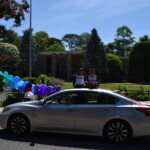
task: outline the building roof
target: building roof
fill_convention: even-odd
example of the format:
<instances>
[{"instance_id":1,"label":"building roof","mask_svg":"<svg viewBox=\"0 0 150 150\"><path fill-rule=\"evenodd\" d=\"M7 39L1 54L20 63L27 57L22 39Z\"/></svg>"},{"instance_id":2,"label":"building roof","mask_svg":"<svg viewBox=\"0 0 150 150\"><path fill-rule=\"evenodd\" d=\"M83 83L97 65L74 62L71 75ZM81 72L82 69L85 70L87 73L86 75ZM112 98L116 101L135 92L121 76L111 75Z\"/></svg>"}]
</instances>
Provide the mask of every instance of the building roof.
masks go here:
<instances>
[{"instance_id":1,"label":"building roof","mask_svg":"<svg viewBox=\"0 0 150 150\"><path fill-rule=\"evenodd\" d=\"M74 51L44 51L38 52L38 54L43 55L54 55L52 54L58 55L63 54L61 55L74 54L82 54L86 51L81 50L78 50Z\"/></svg>"}]
</instances>

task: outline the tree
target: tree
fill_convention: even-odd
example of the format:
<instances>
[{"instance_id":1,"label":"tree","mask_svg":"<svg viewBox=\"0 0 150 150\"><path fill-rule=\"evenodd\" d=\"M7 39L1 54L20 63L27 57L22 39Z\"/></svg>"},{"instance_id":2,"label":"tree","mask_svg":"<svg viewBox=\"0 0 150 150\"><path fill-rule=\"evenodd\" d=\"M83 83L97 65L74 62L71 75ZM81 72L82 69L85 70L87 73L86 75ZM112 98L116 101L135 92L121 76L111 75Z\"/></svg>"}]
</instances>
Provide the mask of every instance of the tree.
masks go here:
<instances>
[{"instance_id":1,"label":"tree","mask_svg":"<svg viewBox=\"0 0 150 150\"><path fill-rule=\"evenodd\" d=\"M45 50L47 51L65 51L64 47L60 44L58 43L56 43L52 45Z\"/></svg>"},{"instance_id":2,"label":"tree","mask_svg":"<svg viewBox=\"0 0 150 150\"><path fill-rule=\"evenodd\" d=\"M96 29L94 29L96 28L92 29L91 33L91 37L87 45L87 50L85 52L83 64L84 69L87 70L90 68L95 68L98 74L103 74L105 73L106 65L106 55L104 47L102 42L101 41L100 37L99 37Z\"/></svg>"},{"instance_id":3,"label":"tree","mask_svg":"<svg viewBox=\"0 0 150 150\"><path fill-rule=\"evenodd\" d=\"M117 32L116 37L114 42L116 51L116 54L120 56L127 56L129 53L134 42L134 37L132 37L132 33L133 34L129 28L130 27L124 26L120 27L117 29Z\"/></svg>"},{"instance_id":4,"label":"tree","mask_svg":"<svg viewBox=\"0 0 150 150\"><path fill-rule=\"evenodd\" d=\"M80 35L80 36L77 46L76 50L86 50L87 48L87 44L91 37L91 34L86 32L85 32L81 34Z\"/></svg>"},{"instance_id":5,"label":"tree","mask_svg":"<svg viewBox=\"0 0 150 150\"><path fill-rule=\"evenodd\" d=\"M14 22L13 27L17 27L21 25L21 21L24 20L25 20L25 13L28 13L29 12L28 8L29 10L29 5L27 1L28 0L22 0L22 2L20 3L15 0L1 0L0 3L0 19L3 19L7 21L11 19L14 19ZM6 27L5 26L0 24L0 38L4 37L6 35L7 31Z\"/></svg>"},{"instance_id":6,"label":"tree","mask_svg":"<svg viewBox=\"0 0 150 150\"><path fill-rule=\"evenodd\" d=\"M141 81L150 82L150 42L138 42L140 43L136 43L133 47L129 56L129 67L130 75L135 79L137 79L137 81Z\"/></svg>"},{"instance_id":7,"label":"tree","mask_svg":"<svg viewBox=\"0 0 150 150\"><path fill-rule=\"evenodd\" d=\"M143 42L150 41L150 37L148 35L144 35L144 36L139 38L139 42Z\"/></svg>"},{"instance_id":8,"label":"tree","mask_svg":"<svg viewBox=\"0 0 150 150\"><path fill-rule=\"evenodd\" d=\"M9 43L14 45L17 46L18 49L20 49L21 39L17 33L15 31L11 30L10 30L7 35L3 38L2 42Z\"/></svg>"},{"instance_id":9,"label":"tree","mask_svg":"<svg viewBox=\"0 0 150 150\"><path fill-rule=\"evenodd\" d=\"M19 61L19 52L16 46L8 43L4 43L0 42L0 61L1 71L7 71L14 74L16 73L15 71Z\"/></svg>"},{"instance_id":10,"label":"tree","mask_svg":"<svg viewBox=\"0 0 150 150\"><path fill-rule=\"evenodd\" d=\"M52 38L54 37L48 39L48 45L50 46L54 44L59 43L61 45L63 45L61 40L60 40L56 38Z\"/></svg>"},{"instance_id":11,"label":"tree","mask_svg":"<svg viewBox=\"0 0 150 150\"><path fill-rule=\"evenodd\" d=\"M106 45L105 46L106 53L110 53L114 54L114 50L115 48L114 43L109 43Z\"/></svg>"},{"instance_id":12,"label":"tree","mask_svg":"<svg viewBox=\"0 0 150 150\"><path fill-rule=\"evenodd\" d=\"M80 39L80 36L76 34L66 34L62 39L62 41L67 43L67 45L66 45L69 49L70 50L74 50L78 48L78 44Z\"/></svg>"},{"instance_id":13,"label":"tree","mask_svg":"<svg viewBox=\"0 0 150 150\"><path fill-rule=\"evenodd\" d=\"M107 64L108 74L111 76L121 75L119 74L122 72L123 68L122 63L118 56L117 56L113 54L107 54L108 61Z\"/></svg>"},{"instance_id":14,"label":"tree","mask_svg":"<svg viewBox=\"0 0 150 150\"><path fill-rule=\"evenodd\" d=\"M48 46L48 41L49 37L47 33L43 31L39 31L41 32L36 32L34 36L35 47L36 51L45 51Z\"/></svg>"},{"instance_id":15,"label":"tree","mask_svg":"<svg viewBox=\"0 0 150 150\"><path fill-rule=\"evenodd\" d=\"M21 59L19 67L20 73L21 75L28 76L29 74L29 68L28 70L29 66L29 45L30 29L25 30L23 32L23 36L21 38L20 54ZM36 60L37 62L36 57L35 47L34 44L35 46L33 39L33 35L31 40L32 42L32 48L31 46L32 53L32 64L33 72L36 72L37 70L38 64L37 66Z\"/></svg>"}]
</instances>

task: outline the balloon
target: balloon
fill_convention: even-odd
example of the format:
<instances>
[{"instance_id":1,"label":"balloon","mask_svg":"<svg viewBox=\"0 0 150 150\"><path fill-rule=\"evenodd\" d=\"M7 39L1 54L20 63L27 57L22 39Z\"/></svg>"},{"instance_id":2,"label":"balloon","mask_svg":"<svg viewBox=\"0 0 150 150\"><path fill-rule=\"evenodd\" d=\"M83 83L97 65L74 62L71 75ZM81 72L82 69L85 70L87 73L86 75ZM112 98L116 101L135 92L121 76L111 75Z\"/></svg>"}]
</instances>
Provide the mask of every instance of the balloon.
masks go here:
<instances>
[{"instance_id":1,"label":"balloon","mask_svg":"<svg viewBox=\"0 0 150 150\"><path fill-rule=\"evenodd\" d=\"M4 90L3 85L4 87L5 82L4 84L4 75L0 74L0 92L3 92Z\"/></svg>"},{"instance_id":2,"label":"balloon","mask_svg":"<svg viewBox=\"0 0 150 150\"><path fill-rule=\"evenodd\" d=\"M19 90L19 89L24 83L24 81L20 81L15 84L15 89Z\"/></svg>"},{"instance_id":3,"label":"balloon","mask_svg":"<svg viewBox=\"0 0 150 150\"><path fill-rule=\"evenodd\" d=\"M54 92L54 87L52 85L50 89L50 94L53 94Z\"/></svg>"},{"instance_id":4,"label":"balloon","mask_svg":"<svg viewBox=\"0 0 150 150\"><path fill-rule=\"evenodd\" d=\"M13 75L9 75L8 80L9 78L9 84L12 84L13 82Z\"/></svg>"},{"instance_id":5,"label":"balloon","mask_svg":"<svg viewBox=\"0 0 150 150\"><path fill-rule=\"evenodd\" d=\"M41 96L41 92L40 85L36 85L35 88L36 88L36 92L38 96Z\"/></svg>"},{"instance_id":6,"label":"balloon","mask_svg":"<svg viewBox=\"0 0 150 150\"><path fill-rule=\"evenodd\" d=\"M33 83L32 86L32 90L35 96L36 95L37 95L36 87Z\"/></svg>"},{"instance_id":7,"label":"balloon","mask_svg":"<svg viewBox=\"0 0 150 150\"><path fill-rule=\"evenodd\" d=\"M20 81L20 77L19 76L15 76L13 80L14 83L16 83Z\"/></svg>"},{"instance_id":8,"label":"balloon","mask_svg":"<svg viewBox=\"0 0 150 150\"><path fill-rule=\"evenodd\" d=\"M22 85L20 83L19 89L18 90L22 93L24 93L24 90L28 83L28 81L24 81ZM20 81L19 80L19 82L20 82Z\"/></svg>"},{"instance_id":9,"label":"balloon","mask_svg":"<svg viewBox=\"0 0 150 150\"><path fill-rule=\"evenodd\" d=\"M5 78L7 75L8 77L8 72L6 71L5 70L3 74Z\"/></svg>"},{"instance_id":10,"label":"balloon","mask_svg":"<svg viewBox=\"0 0 150 150\"><path fill-rule=\"evenodd\" d=\"M9 85L10 89L14 89L15 88L15 84L11 84Z\"/></svg>"},{"instance_id":11,"label":"balloon","mask_svg":"<svg viewBox=\"0 0 150 150\"><path fill-rule=\"evenodd\" d=\"M40 90L41 88L41 96L45 96L47 92L47 86L45 85L41 85Z\"/></svg>"}]
</instances>

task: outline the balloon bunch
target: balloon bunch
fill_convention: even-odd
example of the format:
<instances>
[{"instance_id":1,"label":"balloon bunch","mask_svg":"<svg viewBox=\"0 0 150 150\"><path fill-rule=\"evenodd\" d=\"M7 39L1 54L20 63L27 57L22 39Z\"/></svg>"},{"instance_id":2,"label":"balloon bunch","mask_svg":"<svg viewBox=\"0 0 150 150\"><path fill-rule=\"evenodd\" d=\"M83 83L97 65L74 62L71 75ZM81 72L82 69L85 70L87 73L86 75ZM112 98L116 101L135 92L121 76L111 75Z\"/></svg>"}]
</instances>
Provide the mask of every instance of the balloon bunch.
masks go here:
<instances>
[{"instance_id":1,"label":"balloon bunch","mask_svg":"<svg viewBox=\"0 0 150 150\"><path fill-rule=\"evenodd\" d=\"M35 95L42 96L50 95L56 92L60 91L61 87L60 85L51 86L43 85L32 85L32 89Z\"/></svg>"},{"instance_id":2,"label":"balloon bunch","mask_svg":"<svg viewBox=\"0 0 150 150\"><path fill-rule=\"evenodd\" d=\"M27 85L30 82L28 81L21 81L19 76L14 76L14 78L11 74L10 76L7 71L3 72L0 71L0 92L4 91L5 90L3 88L4 84L9 85L10 90L11 89L15 89L22 93L24 93L24 90ZM44 85L36 85L32 84L32 90L34 94L34 95L43 96L50 95L61 90L61 86L59 85L50 86Z\"/></svg>"},{"instance_id":3,"label":"balloon bunch","mask_svg":"<svg viewBox=\"0 0 150 150\"><path fill-rule=\"evenodd\" d=\"M17 76L13 77L13 75L9 75L7 71L1 72L0 70L0 75L4 77L3 82L4 83L3 86L0 82L0 86L1 84L3 87L4 84L9 85L10 89L14 89L19 90L19 92L23 93L24 91L24 89L28 83L28 81L21 81L19 76Z\"/></svg>"}]
</instances>

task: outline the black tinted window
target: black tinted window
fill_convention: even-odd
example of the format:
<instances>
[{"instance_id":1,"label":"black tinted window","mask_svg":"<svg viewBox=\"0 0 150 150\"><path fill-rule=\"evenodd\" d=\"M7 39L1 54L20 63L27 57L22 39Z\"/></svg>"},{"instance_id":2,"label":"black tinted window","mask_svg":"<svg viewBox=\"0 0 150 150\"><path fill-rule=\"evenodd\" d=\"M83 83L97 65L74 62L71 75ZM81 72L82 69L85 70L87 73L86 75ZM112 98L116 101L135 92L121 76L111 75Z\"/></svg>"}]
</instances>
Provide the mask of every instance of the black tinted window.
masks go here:
<instances>
[{"instance_id":1,"label":"black tinted window","mask_svg":"<svg viewBox=\"0 0 150 150\"><path fill-rule=\"evenodd\" d=\"M100 94L97 101L98 104L115 104L120 100L115 97L108 95L104 94Z\"/></svg>"}]
</instances>

